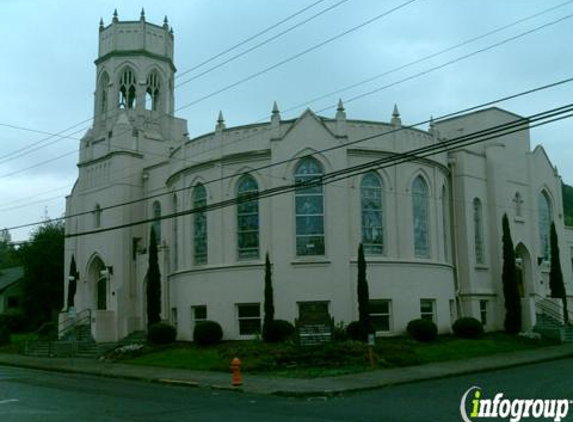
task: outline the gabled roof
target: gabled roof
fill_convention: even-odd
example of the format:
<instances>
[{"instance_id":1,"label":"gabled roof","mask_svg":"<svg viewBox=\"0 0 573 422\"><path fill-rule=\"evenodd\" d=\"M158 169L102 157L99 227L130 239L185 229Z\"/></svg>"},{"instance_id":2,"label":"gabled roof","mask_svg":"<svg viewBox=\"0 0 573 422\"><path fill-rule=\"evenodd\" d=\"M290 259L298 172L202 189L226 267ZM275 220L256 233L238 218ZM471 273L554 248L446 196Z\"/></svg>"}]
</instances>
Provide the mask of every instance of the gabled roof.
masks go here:
<instances>
[{"instance_id":1,"label":"gabled roof","mask_svg":"<svg viewBox=\"0 0 573 422\"><path fill-rule=\"evenodd\" d=\"M0 270L0 292L22 279L24 274L24 267L13 267L9 268Z\"/></svg>"},{"instance_id":2,"label":"gabled roof","mask_svg":"<svg viewBox=\"0 0 573 422\"><path fill-rule=\"evenodd\" d=\"M313 120L328 133L333 137L337 137L328 127L325 123L325 120L330 120L319 116L316 114L309 108L307 108L294 122L287 130L285 134L281 138L286 138L289 133L303 121L306 119L311 119ZM285 121L280 122L284 123Z\"/></svg>"}]
</instances>

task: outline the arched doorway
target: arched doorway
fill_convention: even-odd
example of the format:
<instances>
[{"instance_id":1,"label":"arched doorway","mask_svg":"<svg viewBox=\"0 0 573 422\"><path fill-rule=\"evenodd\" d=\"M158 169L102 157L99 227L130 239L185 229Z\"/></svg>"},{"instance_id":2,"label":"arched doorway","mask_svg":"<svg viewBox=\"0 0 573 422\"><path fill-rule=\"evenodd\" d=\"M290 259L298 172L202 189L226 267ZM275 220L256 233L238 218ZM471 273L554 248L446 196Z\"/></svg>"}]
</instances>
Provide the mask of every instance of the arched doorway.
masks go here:
<instances>
[{"instance_id":1,"label":"arched doorway","mask_svg":"<svg viewBox=\"0 0 573 422\"><path fill-rule=\"evenodd\" d=\"M519 243L515 250L516 272L516 279L520 296L522 298L526 297L531 291L531 264L530 255L527 249L523 243Z\"/></svg>"},{"instance_id":2,"label":"arched doorway","mask_svg":"<svg viewBox=\"0 0 573 422\"><path fill-rule=\"evenodd\" d=\"M93 307L98 310L107 310L108 306L108 277L102 273L106 268L102 260L96 255L91 262L88 271L89 282L91 286L90 290L92 293L92 297L91 302Z\"/></svg>"}]
</instances>

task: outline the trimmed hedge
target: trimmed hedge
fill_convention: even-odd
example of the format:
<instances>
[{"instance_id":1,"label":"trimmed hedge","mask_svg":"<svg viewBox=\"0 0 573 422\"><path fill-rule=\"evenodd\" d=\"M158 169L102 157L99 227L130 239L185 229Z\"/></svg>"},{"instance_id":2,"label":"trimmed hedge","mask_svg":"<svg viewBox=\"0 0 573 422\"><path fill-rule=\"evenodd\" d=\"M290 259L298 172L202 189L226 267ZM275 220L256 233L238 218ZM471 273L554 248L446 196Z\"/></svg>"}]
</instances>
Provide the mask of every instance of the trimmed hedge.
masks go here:
<instances>
[{"instance_id":1,"label":"trimmed hedge","mask_svg":"<svg viewBox=\"0 0 573 422\"><path fill-rule=\"evenodd\" d=\"M408 334L418 341L423 342L431 342L435 340L437 336L437 328L436 324L431 321L423 319L416 319L409 322L407 326L407 330Z\"/></svg>"},{"instance_id":2,"label":"trimmed hedge","mask_svg":"<svg viewBox=\"0 0 573 422\"><path fill-rule=\"evenodd\" d=\"M174 342L176 338L176 330L173 326L166 323L158 323L151 325L148 329L148 341L153 344L169 344Z\"/></svg>"},{"instance_id":3,"label":"trimmed hedge","mask_svg":"<svg viewBox=\"0 0 573 422\"><path fill-rule=\"evenodd\" d=\"M374 328L371 324L370 327L366 328L358 321L352 321L346 328L346 334L349 339L356 341L360 341L364 342L368 341L368 335L375 332Z\"/></svg>"},{"instance_id":4,"label":"trimmed hedge","mask_svg":"<svg viewBox=\"0 0 573 422\"><path fill-rule=\"evenodd\" d=\"M3 345L11 343L10 342L10 338L11 336L9 328L5 326L0 326L0 345Z\"/></svg>"},{"instance_id":5,"label":"trimmed hedge","mask_svg":"<svg viewBox=\"0 0 573 422\"><path fill-rule=\"evenodd\" d=\"M263 341L270 343L275 343L282 342L289 338L293 333L295 329L293 325L289 322L284 320L280 320L276 319L278 320L273 320L263 326Z\"/></svg>"},{"instance_id":6,"label":"trimmed hedge","mask_svg":"<svg viewBox=\"0 0 573 422\"><path fill-rule=\"evenodd\" d=\"M469 317L464 317L456 320L452 327L454 333L457 337L471 339L477 339L482 337L484 332L483 326L481 322L475 318Z\"/></svg>"},{"instance_id":7,"label":"trimmed hedge","mask_svg":"<svg viewBox=\"0 0 573 422\"><path fill-rule=\"evenodd\" d=\"M193 334L193 340L200 345L207 346L216 344L220 342L223 336L223 332L220 324L214 321L204 321L197 324L194 329Z\"/></svg>"},{"instance_id":8,"label":"trimmed hedge","mask_svg":"<svg viewBox=\"0 0 573 422\"><path fill-rule=\"evenodd\" d=\"M0 327L4 327L8 328L11 333L17 333L25 331L26 325L23 315L16 314L12 315L8 314L0 315Z\"/></svg>"}]
</instances>

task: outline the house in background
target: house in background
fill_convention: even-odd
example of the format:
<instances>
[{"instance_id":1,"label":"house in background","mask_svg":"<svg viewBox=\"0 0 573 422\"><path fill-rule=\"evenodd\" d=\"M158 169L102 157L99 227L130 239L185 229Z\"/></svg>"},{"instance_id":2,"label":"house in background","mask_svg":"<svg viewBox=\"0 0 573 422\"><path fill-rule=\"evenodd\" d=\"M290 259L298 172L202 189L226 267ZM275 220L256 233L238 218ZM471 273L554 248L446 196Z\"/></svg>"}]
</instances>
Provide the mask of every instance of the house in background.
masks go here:
<instances>
[{"instance_id":1,"label":"house in background","mask_svg":"<svg viewBox=\"0 0 573 422\"><path fill-rule=\"evenodd\" d=\"M16 315L22 313L23 291L23 285L24 267L11 267L13 268L1 269L0 272L0 315Z\"/></svg>"}]
</instances>

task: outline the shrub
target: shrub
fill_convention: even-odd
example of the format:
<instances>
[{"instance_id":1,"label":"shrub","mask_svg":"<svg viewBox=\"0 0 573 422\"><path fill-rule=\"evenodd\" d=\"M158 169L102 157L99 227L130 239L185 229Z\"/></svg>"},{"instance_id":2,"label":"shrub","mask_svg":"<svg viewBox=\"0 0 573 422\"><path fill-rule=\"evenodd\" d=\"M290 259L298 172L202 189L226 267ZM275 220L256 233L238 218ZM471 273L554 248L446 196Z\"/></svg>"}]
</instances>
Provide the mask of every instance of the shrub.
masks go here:
<instances>
[{"instance_id":1,"label":"shrub","mask_svg":"<svg viewBox=\"0 0 573 422\"><path fill-rule=\"evenodd\" d=\"M265 342L272 343L282 342L289 338L293 334L294 330L294 326L290 322L283 320L273 320L264 325L263 330L263 339Z\"/></svg>"},{"instance_id":2,"label":"shrub","mask_svg":"<svg viewBox=\"0 0 573 422\"><path fill-rule=\"evenodd\" d=\"M431 342L436 339L437 333L437 326L431 321L423 319L416 319L409 322L407 326L407 330L408 334L418 341L423 342Z\"/></svg>"},{"instance_id":3,"label":"shrub","mask_svg":"<svg viewBox=\"0 0 573 422\"><path fill-rule=\"evenodd\" d=\"M220 324L214 321L205 321L197 324L194 329L193 333L193 337L194 341L201 345L212 345L216 344L220 342L223 336L223 332Z\"/></svg>"},{"instance_id":4,"label":"shrub","mask_svg":"<svg viewBox=\"0 0 573 422\"><path fill-rule=\"evenodd\" d=\"M0 326L0 345L10 344L10 330L5 326Z\"/></svg>"},{"instance_id":5,"label":"shrub","mask_svg":"<svg viewBox=\"0 0 573 422\"><path fill-rule=\"evenodd\" d=\"M148 330L148 341L153 344L166 344L173 343L176 338L176 330L173 326L166 323L157 323L150 326Z\"/></svg>"},{"instance_id":6,"label":"shrub","mask_svg":"<svg viewBox=\"0 0 573 422\"><path fill-rule=\"evenodd\" d=\"M8 315L4 314L0 316L0 327L7 327L11 333L17 333L25 331L25 321L23 315Z\"/></svg>"},{"instance_id":7,"label":"shrub","mask_svg":"<svg viewBox=\"0 0 573 422\"><path fill-rule=\"evenodd\" d=\"M368 340L368 334L374 333L374 329L372 325L367 328L366 329L360 321L352 321L346 328L346 333L348 338L355 341L362 341L364 342Z\"/></svg>"},{"instance_id":8,"label":"shrub","mask_svg":"<svg viewBox=\"0 0 573 422\"><path fill-rule=\"evenodd\" d=\"M480 338L484 333L483 326L481 322L474 318L468 317L464 317L456 320L452 326L454 334L458 337L462 338L475 339Z\"/></svg>"}]
</instances>

